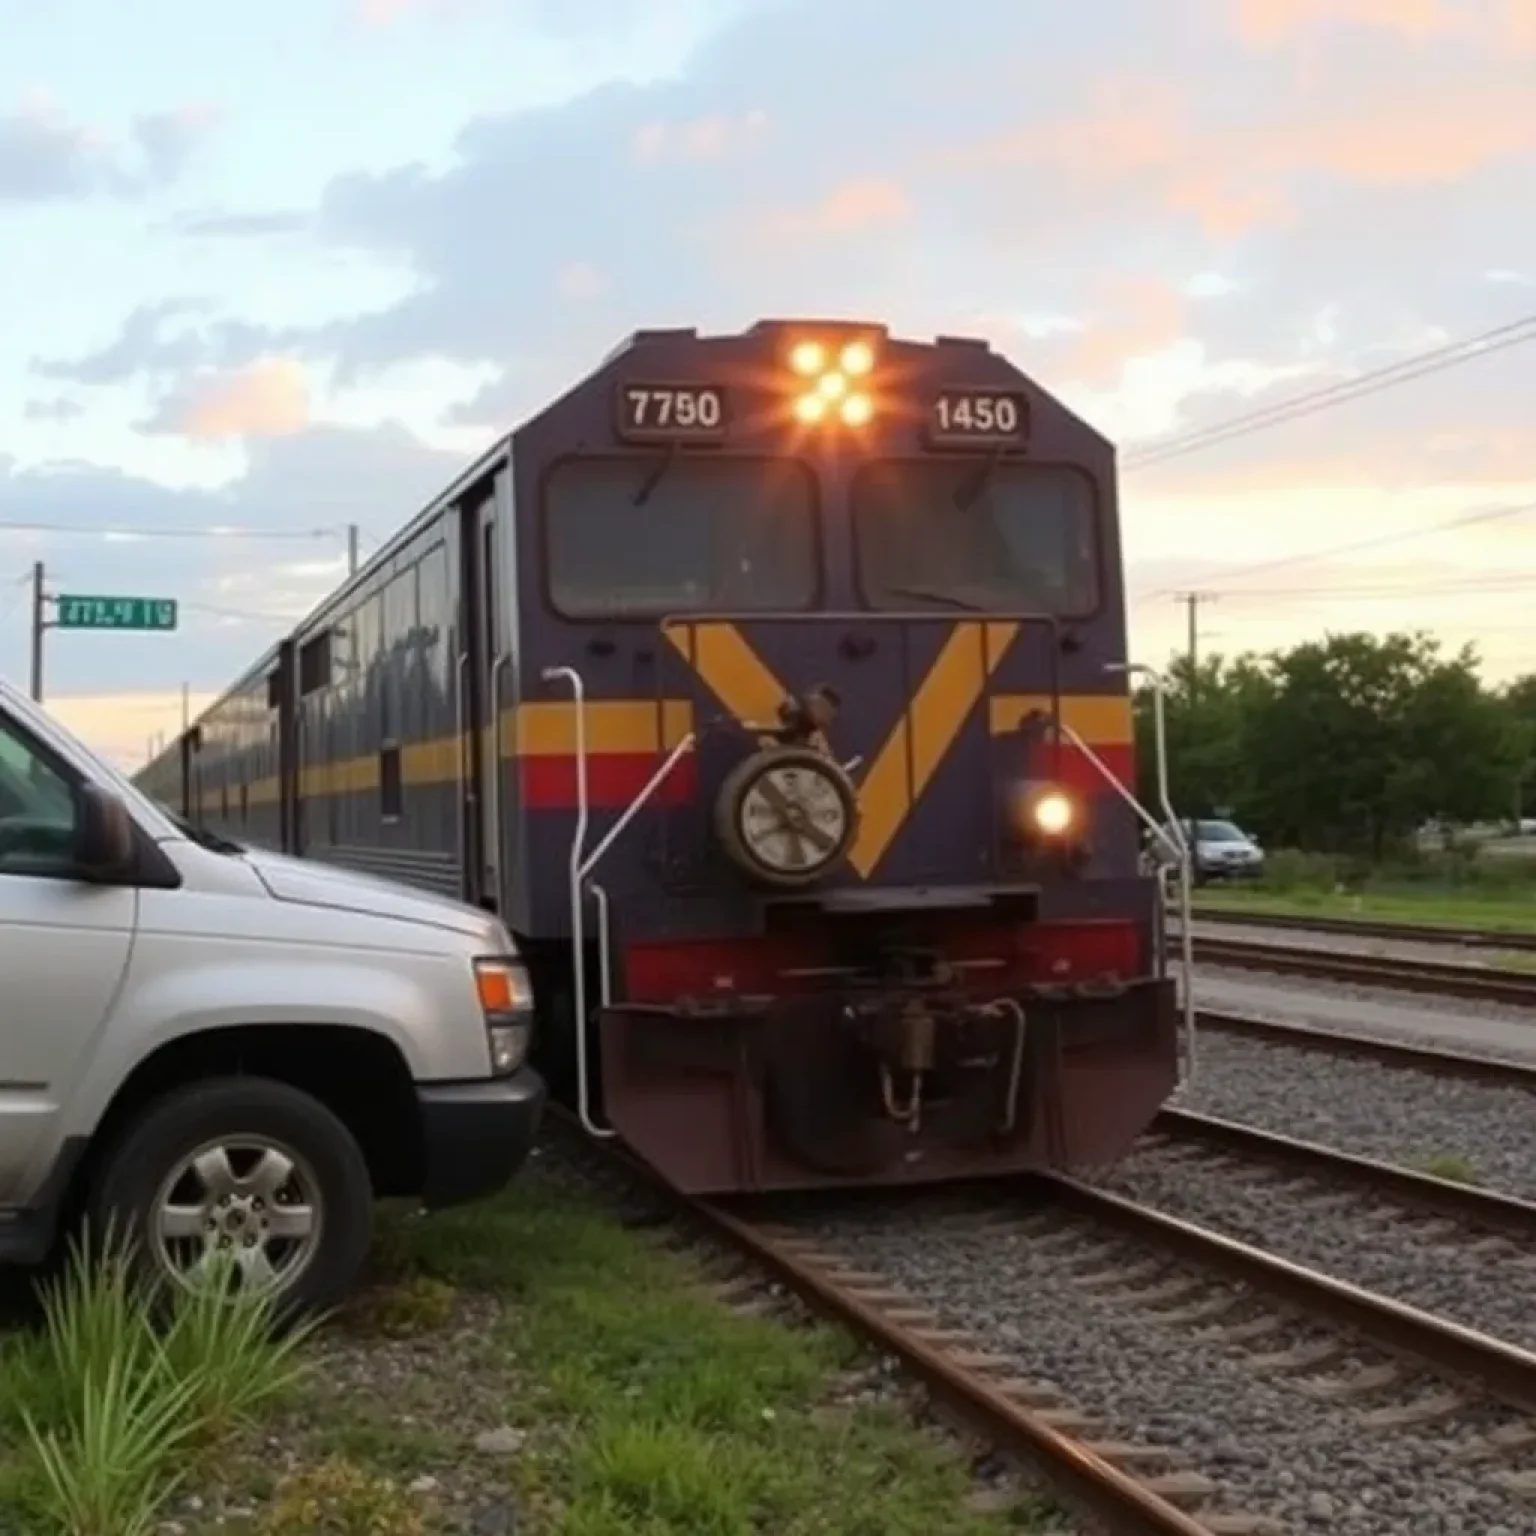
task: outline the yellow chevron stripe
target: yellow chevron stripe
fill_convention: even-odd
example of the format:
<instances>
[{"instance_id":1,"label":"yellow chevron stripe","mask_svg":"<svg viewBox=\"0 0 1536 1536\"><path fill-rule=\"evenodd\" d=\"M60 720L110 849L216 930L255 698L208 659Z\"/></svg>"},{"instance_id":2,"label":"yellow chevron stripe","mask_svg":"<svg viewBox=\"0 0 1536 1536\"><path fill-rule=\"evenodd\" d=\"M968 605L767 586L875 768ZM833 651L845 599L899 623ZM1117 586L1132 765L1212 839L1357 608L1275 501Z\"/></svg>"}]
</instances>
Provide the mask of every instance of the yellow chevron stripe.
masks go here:
<instances>
[{"instance_id":1,"label":"yellow chevron stripe","mask_svg":"<svg viewBox=\"0 0 1536 1536\"><path fill-rule=\"evenodd\" d=\"M790 693L760 658L733 623L726 622L676 623L666 627L667 638L715 695L740 722L747 725L771 725L777 722L779 706Z\"/></svg>"},{"instance_id":2,"label":"yellow chevron stripe","mask_svg":"<svg viewBox=\"0 0 1536 1536\"><path fill-rule=\"evenodd\" d=\"M983 691L987 681L1018 631L1017 623L958 623L867 771L860 786L861 827L850 854L850 863L864 879L869 877L901 829Z\"/></svg>"}]
</instances>

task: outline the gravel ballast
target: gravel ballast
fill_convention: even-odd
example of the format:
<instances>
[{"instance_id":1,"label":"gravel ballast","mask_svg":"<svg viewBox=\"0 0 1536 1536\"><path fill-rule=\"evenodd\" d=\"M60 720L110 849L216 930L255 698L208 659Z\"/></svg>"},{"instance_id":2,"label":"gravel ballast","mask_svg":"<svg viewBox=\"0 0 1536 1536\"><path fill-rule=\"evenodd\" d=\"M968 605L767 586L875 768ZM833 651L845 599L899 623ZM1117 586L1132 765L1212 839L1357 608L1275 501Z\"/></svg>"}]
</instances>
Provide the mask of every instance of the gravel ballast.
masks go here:
<instances>
[{"instance_id":1,"label":"gravel ballast","mask_svg":"<svg viewBox=\"0 0 1536 1536\"><path fill-rule=\"evenodd\" d=\"M1400 958L1466 966L1471 969L1507 969L1512 959L1530 961L1530 951L1502 951L1492 947L1459 945L1395 936L1391 938L1263 925L1224 920L1215 922L1197 917L1191 927L1197 942L1203 939L1262 944L1285 950ZM1176 918L1170 922L1170 933L1176 937L1179 930Z\"/></svg>"},{"instance_id":2,"label":"gravel ballast","mask_svg":"<svg viewBox=\"0 0 1536 1536\"><path fill-rule=\"evenodd\" d=\"M1256 1346L1226 1337L1219 1326L1158 1318L1124 1289L1083 1281L1083 1248L1099 1250L1092 1263L1101 1273L1119 1261L1128 1271L1148 1254L1119 1239L1064 1246L1029 1230L999 1234L933 1222L924 1199L808 1221L820 1248L849 1255L935 1313L941 1325L970 1332L979 1348L1004 1356L1022 1377L1057 1386L1069 1402L1120 1439L1175 1450L1183 1463L1216 1481L1224 1508L1272 1517L1290 1531L1347 1536L1514 1536L1536 1531L1536 1515L1491 1480L1486 1469L1458 1461L1456 1455L1491 1426L1479 1409L1416 1427L1370 1427L1362 1406L1325 1401L1300 1378L1278 1376L1256 1359ZM1267 1353L1316 1334L1304 1323L1259 1345Z\"/></svg>"},{"instance_id":3,"label":"gravel ballast","mask_svg":"<svg viewBox=\"0 0 1536 1536\"><path fill-rule=\"evenodd\" d=\"M1521 1247L1508 1238L1384 1202L1376 1191L1360 1186L1346 1203L1333 1198L1350 1192L1349 1186L1298 1175L1296 1171L1255 1162L1251 1178L1231 1166L1238 1154L1223 1148L1224 1163L1205 1166L1202 1155L1179 1155L1175 1144L1147 1148L1092 1180L1099 1187L1230 1236L1527 1349L1536 1350L1536 1268L1526 1267Z\"/></svg>"},{"instance_id":4,"label":"gravel ballast","mask_svg":"<svg viewBox=\"0 0 1536 1536\"><path fill-rule=\"evenodd\" d=\"M1317 1142L1360 1155L1421 1170L1433 1159L1454 1156L1468 1162L1482 1185L1524 1198L1536 1200L1536 1096L1519 1088L1438 1077L1408 1069L1326 1056L1320 1052L1222 1035L1209 1029L1200 1035L1196 1079L1172 1097L1169 1105L1253 1125L1283 1135Z\"/></svg>"}]
</instances>

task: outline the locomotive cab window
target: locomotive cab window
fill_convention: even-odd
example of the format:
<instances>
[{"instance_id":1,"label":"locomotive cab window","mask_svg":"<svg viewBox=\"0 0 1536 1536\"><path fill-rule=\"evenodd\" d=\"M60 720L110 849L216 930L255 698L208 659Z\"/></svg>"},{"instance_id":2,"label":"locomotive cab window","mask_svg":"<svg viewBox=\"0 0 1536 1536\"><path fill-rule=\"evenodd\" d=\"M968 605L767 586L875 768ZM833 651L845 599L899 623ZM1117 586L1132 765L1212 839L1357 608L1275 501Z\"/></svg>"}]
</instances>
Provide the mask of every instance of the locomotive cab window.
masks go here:
<instances>
[{"instance_id":1,"label":"locomotive cab window","mask_svg":"<svg viewBox=\"0 0 1536 1536\"><path fill-rule=\"evenodd\" d=\"M647 455L566 460L547 477L544 500L547 577L552 606L567 616L650 617L691 611L801 609L812 605L819 587L814 484L806 468L794 460Z\"/></svg>"},{"instance_id":2,"label":"locomotive cab window","mask_svg":"<svg viewBox=\"0 0 1536 1536\"><path fill-rule=\"evenodd\" d=\"M871 462L854 477L852 504L858 578L866 602L874 609L893 610L965 608L1038 612L1064 617L1086 615L1098 606L1095 496L1090 479L1072 468L1024 463L997 463L980 458Z\"/></svg>"}]
</instances>

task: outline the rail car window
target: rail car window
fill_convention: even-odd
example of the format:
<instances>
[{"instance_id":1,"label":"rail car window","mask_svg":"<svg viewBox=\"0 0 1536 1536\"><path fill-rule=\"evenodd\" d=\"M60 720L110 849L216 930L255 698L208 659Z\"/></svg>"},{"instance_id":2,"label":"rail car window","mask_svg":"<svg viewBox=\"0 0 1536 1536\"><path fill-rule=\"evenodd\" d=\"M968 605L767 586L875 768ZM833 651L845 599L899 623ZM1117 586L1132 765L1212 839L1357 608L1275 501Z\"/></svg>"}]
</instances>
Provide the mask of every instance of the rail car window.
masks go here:
<instances>
[{"instance_id":1,"label":"rail car window","mask_svg":"<svg viewBox=\"0 0 1536 1536\"><path fill-rule=\"evenodd\" d=\"M403 780L401 747L398 741L387 741L380 751L380 816L384 821L398 821L403 813Z\"/></svg>"},{"instance_id":2,"label":"rail car window","mask_svg":"<svg viewBox=\"0 0 1536 1536\"><path fill-rule=\"evenodd\" d=\"M871 462L853 480L852 507L858 576L865 600L872 608L919 610L941 608L1011 609L1065 616L1089 614L1098 604L1095 499L1088 477L1065 467L948 460Z\"/></svg>"},{"instance_id":3,"label":"rail car window","mask_svg":"<svg viewBox=\"0 0 1536 1536\"><path fill-rule=\"evenodd\" d=\"M714 609L761 610L808 608L819 589L814 482L805 466L793 461L766 459L627 457L567 460L548 477L545 493L545 533L549 592L554 605L562 614L588 616L647 616Z\"/></svg>"}]
</instances>

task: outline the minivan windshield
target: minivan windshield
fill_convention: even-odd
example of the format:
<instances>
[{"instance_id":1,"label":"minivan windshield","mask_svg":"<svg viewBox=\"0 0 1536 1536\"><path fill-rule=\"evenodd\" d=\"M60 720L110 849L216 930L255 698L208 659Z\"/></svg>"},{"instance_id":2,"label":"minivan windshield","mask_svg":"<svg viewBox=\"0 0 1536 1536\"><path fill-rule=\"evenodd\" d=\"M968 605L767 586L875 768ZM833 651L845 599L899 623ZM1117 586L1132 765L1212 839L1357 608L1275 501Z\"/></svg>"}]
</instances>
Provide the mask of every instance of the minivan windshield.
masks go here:
<instances>
[{"instance_id":1,"label":"minivan windshield","mask_svg":"<svg viewBox=\"0 0 1536 1536\"><path fill-rule=\"evenodd\" d=\"M1199 840L1211 843L1245 843L1250 840L1232 822L1203 820L1196 823L1196 835Z\"/></svg>"}]
</instances>

